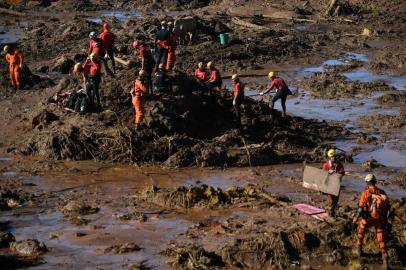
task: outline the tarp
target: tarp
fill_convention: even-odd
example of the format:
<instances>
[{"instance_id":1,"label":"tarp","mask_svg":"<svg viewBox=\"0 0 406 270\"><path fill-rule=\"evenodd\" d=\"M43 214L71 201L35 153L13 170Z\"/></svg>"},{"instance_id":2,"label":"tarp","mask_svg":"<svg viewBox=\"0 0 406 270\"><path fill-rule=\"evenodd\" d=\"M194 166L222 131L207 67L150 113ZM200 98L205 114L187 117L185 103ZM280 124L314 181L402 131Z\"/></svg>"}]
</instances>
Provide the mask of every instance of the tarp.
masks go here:
<instances>
[{"instance_id":1,"label":"tarp","mask_svg":"<svg viewBox=\"0 0 406 270\"><path fill-rule=\"evenodd\" d=\"M312 215L324 213L326 212L324 209L320 208L307 204L306 204L300 203L302 204L296 204L291 207L295 208L303 213L308 215Z\"/></svg>"},{"instance_id":2,"label":"tarp","mask_svg":"<svg viewBox=\"0 0 406 270\"><path fill-rule=\"evenodd\" d=\"M340 186L342 175L334 173L330 174L323 170L310 166L306 166L304 170L303 179L303 187L311 189L338 196L340 191Z\"/></svg>"}]
</instances>

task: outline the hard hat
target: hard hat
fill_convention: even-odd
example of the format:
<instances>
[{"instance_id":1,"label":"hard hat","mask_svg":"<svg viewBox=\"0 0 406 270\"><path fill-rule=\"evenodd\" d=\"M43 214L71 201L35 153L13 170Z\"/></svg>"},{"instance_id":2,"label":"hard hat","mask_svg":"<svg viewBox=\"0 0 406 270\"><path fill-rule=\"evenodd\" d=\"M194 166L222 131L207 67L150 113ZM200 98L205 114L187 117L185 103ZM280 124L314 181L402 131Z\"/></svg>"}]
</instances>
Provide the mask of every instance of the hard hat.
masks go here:
<instances>
[{"instance_id":1,"label":"hard hat","mask_svg":"<svg viewBox=\"0 0 406 270\"><path fill-rule=\"evenodd\" d=\"M132 44L132 47L135 49L139 47L141 44L140 42L136 40L136 42L135 40Z\"/></svg>"},{"instance_id":2,"label":"hard hat","mask_svg":"<svg viewBox=\"0 0 406 270\"><path fill-rule=\"evenodd\" d=\"M161 69L165 66L161 63L159 65L160 70Z\"/></svg>"},{"instance_id":3,"label":"hard hat","mask_svg":"<svg viewBox=\"0 0 406 270\"><path fill-rule=\"evenodd\" d=\"M268 77L271 78L275 76L275 72L273 71L271 71L268 73Z\"/></svg>"},{"instance_id":4,"label":"hard hat","mask_svg":"<svg viewBox=\"0 0 406 270\"><path fill-rule=\"evenodd\" d=\"M9 45L5 45L3 49L3 52L8 53L10 49L10 46Z\"/></svg>"},{"instance_id":5,"label":"hard hat","mask_svg":"<svg viewBox=\"0 0 406 270\"><path fill-rule=\"evenodd\" d=\"M142 76L146 73L145 72L142 68L139 72L139 76Z\"/></svg>"},{"instance_id":6,"label":"hard hat","mask_svg":"<svg viewBox=\"0 0 406 270\"><path fill-rule=\"evenodd\" d=\"M207 67L210 68L213 66L213 62L211 61L210 60L207 64Z\"/></svg>"},{"instance_id":7,"label":"hard hat","mask_svg":"<svg viewBox=\"0 0 406 270\"><path fill-rule=\"evenodd\" d=\"M89 37L90 39L94 39L97 38L97 33L95 31L91 31L93 32L90 32Z\"/></svg>"},{"instance_id":8,"label":"hard hat","mask_svg":"<svg viewBox=\"0 0 406 270\"><path fill-rule=\"evenodd\" d=\"M161 25L164 26L168 23L165 21L161 21Z\"/></svg>"},{"instance_id":9,"label":"hard hat","mask_svg":"<svg viewBox=\"0 0 406 270\"><path fill-rule=\"evenodd\" d=\"M77 63L74 65L73 72L75 74L76 74L82 71L83 68L81 63Z\"/></svg>"},{"instance_id":10,"label":"hard hat","mask_svg":"<svg viewBox=\"0 0 406 270\"><path fill-rule=\"evenodd\" d=\"M108 23L104 23L103 26L103 30L108 31L110 30L110 25Z\"/></svg>"},{"instance_id":11,"label":"hard hat","mask_svg":"<svg viewBox=\"0 0 406 270\"><path fill-rule=\"evenodd\" d=\"M91 59L92 61L97 59L97 55L98 57L97 53L93 52L94 53L91 53L89 57L90 57L90 61Z\"/></svg>"},{"instance_id":12,"label":"hard hat","mask_svg":"<svg viewBox=\"0 0 406 270\"><path fill-rule=\"evenodd\" d=\"M330 149L329 151L328 149L327 156L330 157L334 157L335 155L335 150L334 149Z\"/></svg>"},{"instance_id":13,"label":"hard hat","mask_svg":"<svg viewBox=\"0 0 406 270\"><path fill-rule=\"evenodd\" d=\"M238 74L233 74L231 79L234 81L238 79Z\"/></svg>"},{"instance_id":14,"label":"hard hat","mask_svg":"<svg viewBox=\"0 0 406 270\"><path fill-rule=\"evenodd\" d=\"M173 25L173 23L174 22L170 21L166 24L169 26Z\"/></svg>"},{"instance_id":15,"label":"hard hat","mask_svg":"<svg viewBox=\"0 0 406 270\"><path fill-rule=\"evenodd\" d=\"M372 174L368 174L365 178L365 182L367 182L376 181L376 177Z\"/></svg>"}]
</instances>

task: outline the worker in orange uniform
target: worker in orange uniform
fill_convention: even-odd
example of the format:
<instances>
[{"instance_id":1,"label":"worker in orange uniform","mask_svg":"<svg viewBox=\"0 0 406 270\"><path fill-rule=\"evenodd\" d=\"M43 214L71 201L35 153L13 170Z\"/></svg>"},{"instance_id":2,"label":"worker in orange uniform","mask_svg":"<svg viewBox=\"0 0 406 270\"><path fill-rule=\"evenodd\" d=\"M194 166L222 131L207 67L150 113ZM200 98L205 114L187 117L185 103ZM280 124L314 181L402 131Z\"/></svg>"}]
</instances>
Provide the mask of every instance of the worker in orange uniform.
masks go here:
<instances>
[{"instance_id":1,"label":"worker in orange uniform","mask_svg":"<svg viewBox=\"0 0 406 270\"><path fill-rule=\"evenodd\" d=\"M132 46L136 51L139 55L139 59L141 60L141 70L144 70L145 74L144 77L146 77L148 88L150 89L151 93L153 93L152 82L152 72L154 68L155 64L155 61L152 54L150 49L146 46L141 41L135 40L132 45Z\"/></svg>"},{"instance_id":2,"label":"worker in orange uniform","mask_svg":"<svg viewBox=\"0 0 406 270\"><path fill-rule=\"evenodd\" d=\"M198 68L196 69L195 70L195 76L198 80L198 81L203 83L207 82L209 78L209 74L208 73L205 69L203 65L203 62L199 62L198 64Z\"/></svg>"},{"instance_id":3,"label":"worker in orange uniform","mask_svg":"<svg viewBox=\"0 0 406 270\"><path fill-rule=\"evenodd\" d=\"M21 78L21 75L24 63L24 58L23 54L16 49L12 49L9 45L6 45L3 49L3 50L6 54L6 60L9 64L9 68L11 83L14 89L17 90L21 89L23 85Z\"/></svg>"},{"instance_id":4,"label":"worker in orange uniform","mask_svg":"<svg viewBox=\"0 0 406 270\"><path fill-rule=\"evenodd\" d=\"M327 152L328 160L324 165L323 163L323 170L329 172L329 174L331 174L335 173L340 174L343 176L345 175L345 171L343 166L340 162L335 159L336 154L334 149L331 149ZM329 215L333 217L335 217L336 209L339 199L339 195L337 196L330 194L326 194L327 196L327 201L330 208L329 211Z\"/></svg>"},{"instance_id":5,"label":"worker in orange uniform","mask_svg":"<svg viewBox=\"0 0 406 270\"><path fill-rule=\"evenodd\" d=\"M233 91L233 104L238 125L241 125L241 116L240 107L244 99L244 85L240 80L237 74L233 74L232 76L232 80L234 84Z\"/></svg>"},{"instance_id":6,"label":"worker in orange uniform","mask_svg":"<svg viewBox=\"0 0 406 270\"><path fill-rule=\"evenodd\" d=\"M103 25L103 31L99 36L100 39L104 42L104 46L106 51L105 57L106 61L106 63L109 58L111 60L113 72L115 75L116 71L116 68L114 56L115 41L116 37L110 30L110 25L106 23L104 24Z\"/></svg>"},{"instance_id":7,"label":"worker in orange uniform","mask_svg":"<svg viewBox=\"0 0 406 270\"><path fill-rule=\"evenodd\" d=\"M135 82L133 87L130 93L132 97L132 101L135 111L135 129L138 130L142 121L144 117L146 96L149 92L148 85L146 81L145 74L144 70L141 70L137 79Z\"/></svg>"},{"instance_id":8,"label":"worker in orange uniform","mask_svg":"<svg viewBox=\"0 0 406 270\"><path fill-rule=\"evenodd\" d=\"M169 33L169 44L167 62L166 69L167 71L171 71L173 68L175 64L176 60L177 39L177 37L175 33L174 32L174 27L172 22L168 22L167 24Z\"/></svg>"},{"instance_id":9,"label":"worker in orange uniform","mask_svg":"<svg viewBox=\"0 0 406 270\"><path fill-rule=\"evenodd\" d=\"M357 252L358 256L362 256L362 250L363 240L365 233L365 229L369 227L375 227L377 238L382 255L383 265L386 270L388 267L388 254L386 244L386 237L385 233L387 222L387 218L390 208L390 203L385 191L382 190L376 187L377 180L373 174L369 174L364 178L367 185L366 189L362 193L359 202L357 212L353 219L353 223L356 224L361 219L358 229Z\"/></svg>"}]
</instances>

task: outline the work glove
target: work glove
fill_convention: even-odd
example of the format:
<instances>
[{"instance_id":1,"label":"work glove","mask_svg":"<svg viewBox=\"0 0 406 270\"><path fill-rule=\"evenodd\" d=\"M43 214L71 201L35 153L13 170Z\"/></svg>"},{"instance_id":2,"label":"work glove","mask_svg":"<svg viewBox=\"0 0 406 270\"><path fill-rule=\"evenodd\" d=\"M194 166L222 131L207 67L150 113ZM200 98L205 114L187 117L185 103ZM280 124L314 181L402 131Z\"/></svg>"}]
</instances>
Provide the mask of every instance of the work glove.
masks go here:
<instances>
[{"instance_id":1,"label":"work glove","mask_svg":"<svg viewBox=\"0 0 406 270\"><path fill-rule=\"evenodd\" d=\"M236 104L236 99L233 99L233 106L237 105Z\"/></svg>"},{"instance_id":2,"label":"work glove","mask_svg":"<svg viewBox=\"0 0 406 270\"><path fill-rule=\"evenodd\" d=\"M333 174L334 172L335 171L330 169L328 172L329 174Z\"/></svg>"},{"instance_id":3,"label":"work glove","mask_svg":"<svg viewBox=\"0 0 406 270\"><path fill-rule=\"evenodd\" d=\"M262 96L265 94L262 92L260 92L259 95Z\"/></svg>"}]
</instances>

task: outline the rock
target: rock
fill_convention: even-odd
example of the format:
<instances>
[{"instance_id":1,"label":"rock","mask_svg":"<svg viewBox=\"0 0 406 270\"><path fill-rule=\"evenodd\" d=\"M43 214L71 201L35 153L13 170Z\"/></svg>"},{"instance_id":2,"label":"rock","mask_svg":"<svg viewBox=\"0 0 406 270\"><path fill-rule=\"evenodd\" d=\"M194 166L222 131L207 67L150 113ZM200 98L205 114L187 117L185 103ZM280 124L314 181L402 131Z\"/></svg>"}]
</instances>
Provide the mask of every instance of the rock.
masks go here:
<instances>
[{"instance_id":1,"label":"rock","mask_svg":"<svg viewBox=\"0 0 406 270\"><path fill-rule=\"evenodd\" d=\"M96 213L99 211L99 208L95 207L95 208L80 202L75 201L71 201L59 210L65 214L75 214L86 215Z\"/></svg>"},{"instance_id":2,"label":"rock","mask_svg":"<svg viewBox=\"0 0 406 270\"><path fill-rule=\"evenodd\" d=\"M370 170L375 168L384 167L385 167L384 165L379 163L377 160L373 159L362 163L362 165L363 167L368 169Z\"/></svg>"},{"instance_id":3,"label":"rock","mask_svg":"<svg viewBox=\"0 0 406 270\"><path fill-rule=\"evenodd\" d=\"M63 232L51 232L50 234L49 232L48 239L53 240L51 239L56 239L63 235Z\"/></svg>"},{"instance_id":4,"label":"rock","mask_svg":"<svg viewBox=\"0 0 406 270\"><path fill-rule=\"evenodd\" d=\"M74 61L70 59L65 56L61 56L57 61L56 64L52 67L52 71L57 72L59 72L63 74L69 74L71 71L75 63Z\"/></svg>"},{"instance_id":5,"label":"rock","mask_svg":"<svg viewBox=\"0 0 406 270\"><path fill-rule=\"evenodd\" d=\"M22 256L37 256L42 254L48 251L48 250L44 243L37 241L39 240L32 239L28 239L30 240L25 240L11 243L10 248L13 252L17 253Z\"/></svg>"},{"instance_id":6,"label":"rock","mask_svg":"<svg viewBox=\"0 0 406 270\"><path fill-rule=\"evenodd\" d=\"M134 243L124 243L126 244L121 244L112 246L102 250L96 250L96 252L101 253L105 253L120 254L129 253L139 251L143 249L136 244Z\"/></svg>"},{"instance_id":7,"label":"rock","mask_svg":"<svg viewBox=\"0 0 406 270\"><path fill-rule=\"evenodd\" d=\"M11 243L15 241L15 237L9 232L0 232L0 248L9 247Z\"/></svg>"}]
</instances>

